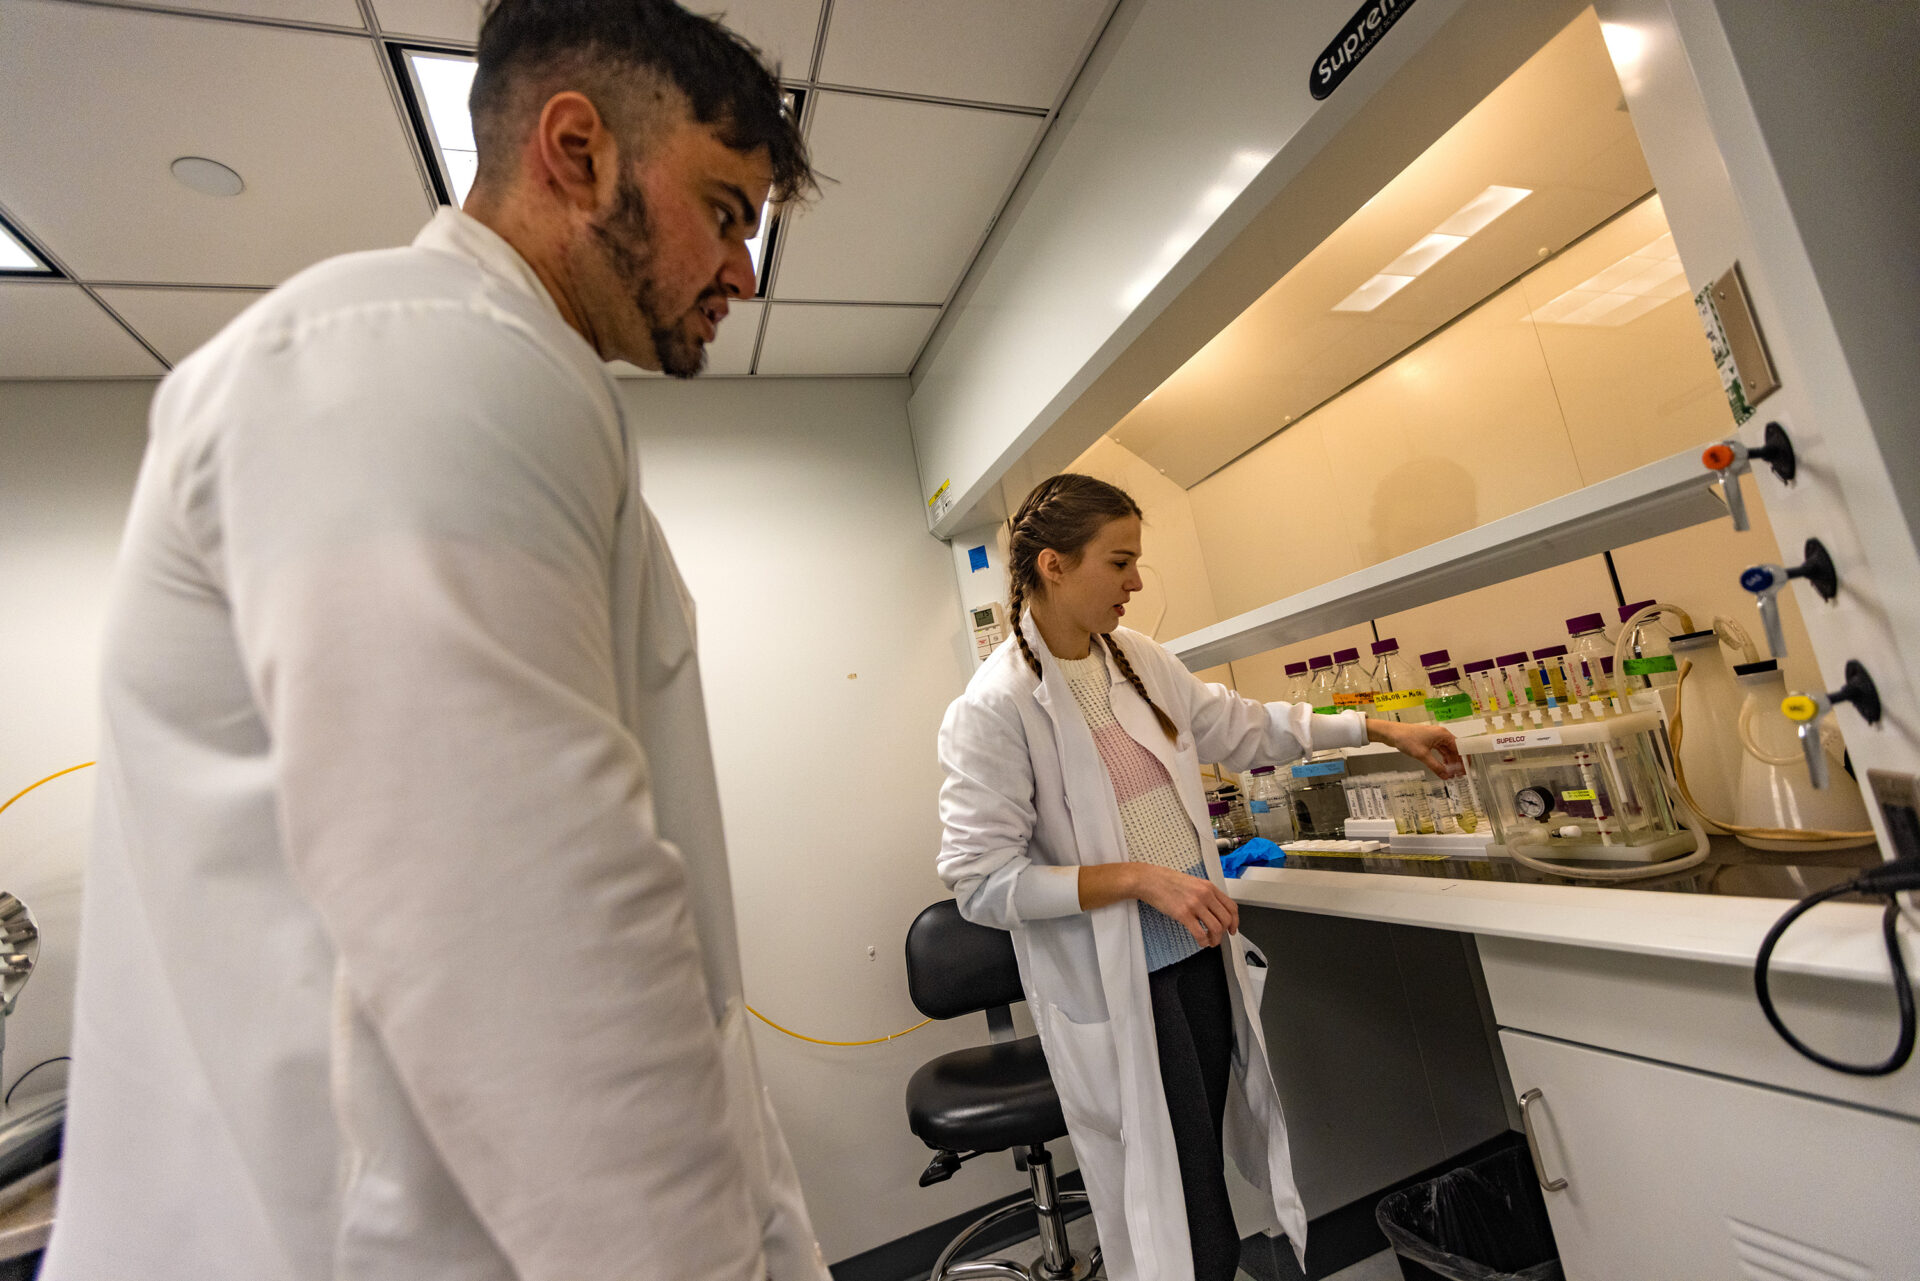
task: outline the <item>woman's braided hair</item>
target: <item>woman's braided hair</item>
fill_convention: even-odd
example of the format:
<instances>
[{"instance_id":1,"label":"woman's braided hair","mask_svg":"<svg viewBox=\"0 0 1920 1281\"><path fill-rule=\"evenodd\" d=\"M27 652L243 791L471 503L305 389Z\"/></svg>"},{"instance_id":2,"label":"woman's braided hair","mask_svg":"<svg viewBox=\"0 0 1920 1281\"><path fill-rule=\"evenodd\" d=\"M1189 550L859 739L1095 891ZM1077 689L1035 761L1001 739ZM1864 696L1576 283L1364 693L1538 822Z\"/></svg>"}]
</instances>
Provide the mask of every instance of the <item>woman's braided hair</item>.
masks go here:
<instances>
[{"instance_id":1,"label":"woman's braided hair","mask_svg":"<svg viewBox=\"0 0 1920 1281\"><path fill-rule=\"evenodd\" d=\"M1082 474L1062 473L1040 482L1008 521L1009 615L1017 642L1027 665L1039 679L1043 672L1020 623L1029 597L1044 593L1037 566L1038 553L1049 548L1074 563L1107 522L1128 517L1141 518L1141 509L1127 493L1110 484ZM1155 704L1119 644L1107 633L1099 638L1124 677L1150 709L1169 740L1178 739L1177 729L1170 717Z\"/></svg>"}]
</instances>

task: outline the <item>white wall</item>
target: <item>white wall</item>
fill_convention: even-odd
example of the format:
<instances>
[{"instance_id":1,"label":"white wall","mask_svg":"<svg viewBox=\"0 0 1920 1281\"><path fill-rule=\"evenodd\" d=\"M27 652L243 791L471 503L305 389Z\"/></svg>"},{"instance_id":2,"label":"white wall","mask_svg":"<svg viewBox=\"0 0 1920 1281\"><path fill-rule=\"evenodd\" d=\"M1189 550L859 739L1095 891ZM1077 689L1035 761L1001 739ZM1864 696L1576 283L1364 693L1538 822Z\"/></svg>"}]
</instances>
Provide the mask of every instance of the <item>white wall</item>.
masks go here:
<instances>
[{"instance_id":1,"label":"white wall","mask_svg":"<svg viewBox=\"0 0 1920 1281\"><path fill-rule=\"evenodd\" d=\"M153 382L0 382L0 802L57 770L94 759L99 738L96 677L106 584L145 440L145 414ZM44 934L38 966L8 1024L3 1079L8 1088L34 1064L68 1052L81 868L91 828L94 770L82 770L39 787L0 815L0 885L31 907ZM18 1098L64 1082L64 1063L36 1073Z\"/></svg>"},{"instance_id":2,"label":"white wall","mask_svg":"<svg viewBox=\"0 0 1920 1281\"><path fill-rule=\"evenodd\" d=\"M964 686L966 641L946 548L926 534L905 420L904 380L623 383L642 442L645 484L699 605L702 657L739 912L749 1001L770 1017L809 1036L852 1041L899 1031L920 1020L905 996L902 941L914 914L945 894L932 869L938 838L934 736L945 705ZM106 583L139 461L151 383L0 383L0 797L64 766L92 759L98 742L94 676ZM841 1260L1024 1186L1004 1157L971 1162L950 1182L924 1191L914 1184L930 1153L905 1128L904 1086L915 1067L941 1051L984 1040L983 1019L932 1025L898 1042L855 1050L805 1045L756 1024L763 1065L785 1122L828 1259ZM0 885L27 900L47 931L41 966L9 1027L5 1080L67 1047L80 871L90 828L91 770L40 788L0 817ZM37 1074L30 1088L61 1081L57 1067Z\"/></svg>"},{"instance_id":3,"label":"white wall","mask_svg":"<svg viewBox=\"0 0 1920 1281\"><path fill-rule=\"evenodd\" d=\"M964 688L970 647L946 547L927 535L905 423L905 380L623 382L627 409L641 439L645 492L665 528L699 609L700 648L734 882L748 1001L769 1018L817 1039L858 1040L893 1034L921 1020L906 997L902 952L906 928L920 909L947 895L933 871L939 835L934 738L947 703ZM904 1088L914 1069L939 1052L984 1040L983 1018L931 1025L895 1043L854 1049L807 1045L756 1023L757 1045L829 1260L840 1260L1024 1186L1004 1156L969 1162L950 1182L922 1190L915 1184L931 1153L906 1130Z\"/></svg>"}]
</instances>

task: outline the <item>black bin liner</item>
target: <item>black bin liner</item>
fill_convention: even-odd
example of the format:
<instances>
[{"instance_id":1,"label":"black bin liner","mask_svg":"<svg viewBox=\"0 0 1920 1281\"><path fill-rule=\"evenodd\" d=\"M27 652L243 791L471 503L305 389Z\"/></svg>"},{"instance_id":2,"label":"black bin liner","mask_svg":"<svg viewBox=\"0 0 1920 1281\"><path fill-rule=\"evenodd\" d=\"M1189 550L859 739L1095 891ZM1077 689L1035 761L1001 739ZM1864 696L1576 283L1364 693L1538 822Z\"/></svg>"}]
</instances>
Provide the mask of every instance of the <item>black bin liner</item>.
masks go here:
<instances>
[{"instance_id":1,"label":"black bin liner","mask_svg":"<svg viewBox=\"0 0 1920 1281\"><path fill-rule=\"evenodd\" d=\"M1385 1197L1376 1208L1376 1221L1397 1254L1406 1281L1440 1278L1444 1281L1562 1281L1563 1276L1541 1192L1526 1149L1512 1148Z\"/></svg>"}]
</instances>

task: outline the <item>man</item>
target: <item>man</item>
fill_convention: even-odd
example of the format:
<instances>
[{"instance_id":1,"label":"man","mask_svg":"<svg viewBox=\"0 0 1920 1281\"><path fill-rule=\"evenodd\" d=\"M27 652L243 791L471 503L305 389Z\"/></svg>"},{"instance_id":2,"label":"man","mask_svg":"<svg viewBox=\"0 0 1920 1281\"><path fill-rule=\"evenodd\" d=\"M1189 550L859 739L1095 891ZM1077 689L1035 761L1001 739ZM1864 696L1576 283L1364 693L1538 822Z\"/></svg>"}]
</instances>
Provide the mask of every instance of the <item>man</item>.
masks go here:
<instances>
[{"instance_id":1,"label":"man","mask_svg":"<svg viewBox=\"0 0 1920 1281\"><path fill-rule=\"evenodd\" d=\"M161 385L114 589L106 646L101 804L84 910L72 1104L60 1212L46 1275L56 1281L365 1281L824 1280L826 1273L750 1048L689 601L641 493L630 434L603 359L694 375L731 299L754 288L746 247L763 200L799 196L812 184L804 146L749 46L662 0L504 0L485 21L472 100L481 164L467 213L443 210L409 249L347 256L306 271L252 308Z\"/></svg>"}]
</instances>

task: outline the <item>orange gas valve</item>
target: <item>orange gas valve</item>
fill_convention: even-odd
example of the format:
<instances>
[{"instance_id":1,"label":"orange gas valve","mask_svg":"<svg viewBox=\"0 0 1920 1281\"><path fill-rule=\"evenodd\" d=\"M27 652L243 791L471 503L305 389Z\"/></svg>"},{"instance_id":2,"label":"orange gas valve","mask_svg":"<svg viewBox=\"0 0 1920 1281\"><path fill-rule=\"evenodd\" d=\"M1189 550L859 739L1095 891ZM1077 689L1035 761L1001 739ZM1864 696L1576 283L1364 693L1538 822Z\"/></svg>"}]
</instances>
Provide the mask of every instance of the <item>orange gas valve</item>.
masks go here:
<instances>
[{"instance_id":1,"label":"orange gas valve","mask_svg":"<svg viewBox=\"0 0 1920 1281\"><path fill-rule=\"evenodd\" d=\"M1708 470L1723 471L1734 464L1736 455L1732 447L1725 443L1718 443L1709 447L1703 452L1702 459Z\"/></svg>"}]
</instances>

